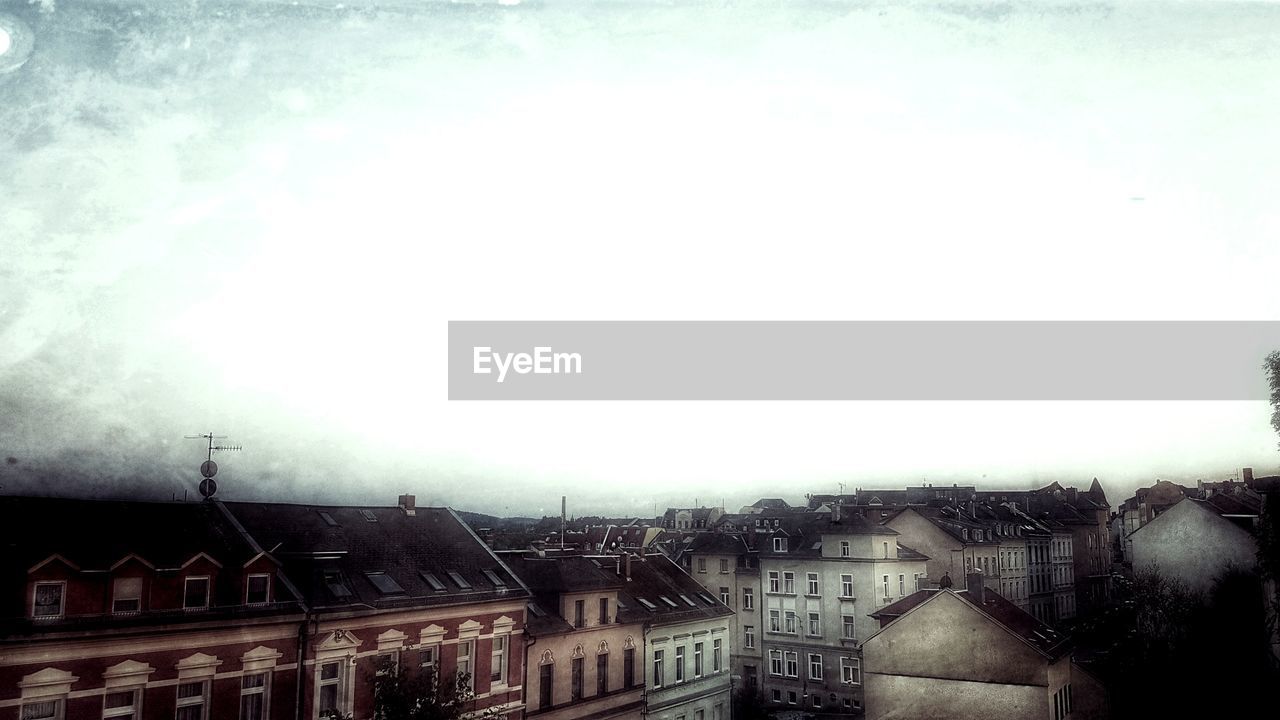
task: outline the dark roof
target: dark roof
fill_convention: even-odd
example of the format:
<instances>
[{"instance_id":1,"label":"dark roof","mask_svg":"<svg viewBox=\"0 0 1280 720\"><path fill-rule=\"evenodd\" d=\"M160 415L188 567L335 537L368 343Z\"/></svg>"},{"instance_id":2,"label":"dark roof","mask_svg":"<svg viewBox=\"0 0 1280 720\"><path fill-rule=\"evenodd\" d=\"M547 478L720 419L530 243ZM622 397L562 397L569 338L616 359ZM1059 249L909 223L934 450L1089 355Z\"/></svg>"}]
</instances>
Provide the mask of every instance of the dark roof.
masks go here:
<instances>
[{"instance_id":1,"label":"dark roof","mask_svg":"<svg viewBox=\"0 0 1280 720\"><path fill-rule=\"evenodd\" d=\"M664 555L649 554L641 558L634 558L631 564L631 576L619 592L620 607L618 614L619 622L646 622L658 626L733 615L734 611L722 603L682 569Z\"/></svg>"},{"instance_id":2,"label":"dark roof","mask_svg":"<svg viewBox=\"0 0 1280 720\"><path fill-rule=\"evenodd\" d=\"M734 533L701 533L694 537L684 552L691 553L721 555L738 555L748 552L748 547L740 534Z\"/></svg>"},{"instance_id":3,"label":"dark roof","mask_svg":"<svg viewBox=\"0 0 1280 720\"><path fill-rule=\"evenodd\" d=\"M83 570L107 570L131 553L158 569L177 568L203 551L224 565L242 564L257 553L211 502L146 502L0 496L0 551L5 569L20 569L24 575L29 568L56 553Z\"/></svg>"},{"instance_id":4,"label":"dark roof","mask_svg":"<svg viewBox=\"0 0 1280 720\"><path fill-rule=\"evenodd\" d=\"M897 555L899 559L929 559L929 557L913 548L897 543Z\"/></svg>"},{"instance_id":5,"label":"dark roof","mask_svg":"<svg viewBox=\"0 0 1280 720\"><path fill-rule=\"evenodd\" d=\"M528 591L457 515L447 508L418 507L412 516L398 507L361 507L229 502L224 505L259 544L283 563L286 574L312 607L359 606L389 607L445 605L527 597Z\"/></svg>"},{"instance_id":6,"label":"dark roof","mask_svg":"<svg viewBox=\"0 0 1280 720\"><path fill-rule=\"evenodd\" d=\"M1260 514L1262 508L1261 503L1251 497L1244 495L1234 495L1219 493L1211 496L1205 501L1216 509L1222 515L1239 515L1256 516Z\"/></svg>"},{"instance_id":7,"label":"dark roof","mask_svg":"<svg viewBox=\"0 0 1280 720\"><path fill-rule=\"evenodd\" d=\"M775 553L772 541L758 542L758 546L761 556L800 556L821 557L821 543L823 535L860 535L899 536L898 532L886 526L871 522L851 510L843 514L841 521L834 521L822 516L807 515L795 517L783 522L772 534L773 538L782 537L786 538L786 553Z\"/></svg>"},{"instance_id":8,"label":"dark roof","mask_svg":"<svg viewBox=\"0 0 1280 720\"><path fill-rule=\"evenodd\" d=\"M574 631L573 625L560 615L561 595L569 593L619 589L625 581L613 572L617 556L589 558L579 555L570 555L541 557L522 552L501 553L507 565L533 593L526 619L528 630L535 636Z\"/></svg>"},{"instance_id":9,"label":"dark roof","mask_svg":"<svg viewBox=\"0 0 1280 720\"><path fill-rule=\"evenodd\" d=\"M1071 649L1069 638L1048 626L989 588L985 588L982 601L976 601L966 590L938 589L920 590L869 615L873 618L895 622L913 609L933 599L941 593L949 593L960 599L1029 644L1046 657L1053 658L1061 657Z\"/></svg>"},{"instance_id":10,"label":"dark roof","mask_svg":"<svg viewBox=\"0 0 1280 720\"><path fill-rule=\"evenodd\" d=\"M791 506L784 500L780 498L760 498L749 506L763 509L790 509Z\"/></svg>"}]
</instances>

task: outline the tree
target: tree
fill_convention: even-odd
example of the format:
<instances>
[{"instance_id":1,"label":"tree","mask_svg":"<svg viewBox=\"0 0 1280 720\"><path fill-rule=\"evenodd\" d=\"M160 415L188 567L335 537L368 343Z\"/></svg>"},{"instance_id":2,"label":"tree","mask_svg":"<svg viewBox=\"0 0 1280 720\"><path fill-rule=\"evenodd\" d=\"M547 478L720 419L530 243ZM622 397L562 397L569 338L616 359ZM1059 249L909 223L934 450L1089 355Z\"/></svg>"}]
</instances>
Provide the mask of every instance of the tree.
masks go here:
<instances>
[{"instance_id":1,"label":"tree","mask_svg":"<svg viewBox=\"0 0 1280 720\"><path fill-rule=\"evenodd\" d=\"M500 714L492 709L478 711L474 710L475 698L470 675L466 673L455 673L452 677L441 679L439 672L410 672L389 656L379 657L375 671L366 677L372 684L374 692L374 720L459 720L463 718L493 718ZM352 716L332 713L327 716L333 720L352 720Z\"/></svg>"},{"instance_id":2,"label":"tree","mask_svg":"<svg viewBox=\"0 0 1280 720\"><path fill-rule=\"evenodd\" d=\"M1280 351L1274 351L1267 356L1264 362L1264 368L1267 373L1270 390L1270 402L1273 408L1271 423L1276 432L1280 435Z\"/></svg>"}]
</instances>

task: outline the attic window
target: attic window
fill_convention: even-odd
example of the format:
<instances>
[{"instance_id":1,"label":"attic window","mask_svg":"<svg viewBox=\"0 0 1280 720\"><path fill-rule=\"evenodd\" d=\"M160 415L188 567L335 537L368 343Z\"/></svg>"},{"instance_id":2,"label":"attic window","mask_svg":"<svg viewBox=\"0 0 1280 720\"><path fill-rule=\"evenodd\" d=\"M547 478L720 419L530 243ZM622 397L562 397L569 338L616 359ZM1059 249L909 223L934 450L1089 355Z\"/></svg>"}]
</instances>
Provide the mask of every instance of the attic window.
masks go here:
<instances>
[{"instance_id":1,"label":"attic window","mask_svg":"<svg viewBox=\"0 0 1280 720\"><path fill-rule=\"evenodd\" d=\"M339 599L349 599L353 594L347 586L340 573L335 571L324 573L324 582L330 593Z\"/></svg>"},{"instance_id":2,"label":"attic window","mask_svg":"<svg viewBox=\"0 0 1280 720\"><path fill-rule=\"evenodd\" d=\"M699 597L706 602L709 606L713 606L713 607L717 604L715 600L709 596L703 593L699 593Z\"/></svg>"},{"instance_id":3,"label":"attic window","mask_svg":"<svg viewBox=\"0 0 1280 720\"><path fill-rule=\"evenodd\" d=\"M404 589L391 577L383 572L367 572L365 574L368 579L382 595L397 595L405 593Z\"/></svg>"},{"instance_id":4,"label":"attic window","mask_svg":"<svg viewBox=\"0 0 1280 720\"><path fill-rule=\"evenodd\" d=\"M671 607L674 608L678 607L676 603L669 598L661 594L658 598Z\"/></svg>"},{"instance_id":5,"label":"attic window","mask_svg":"<svg viewBox=\"0 0 1280 720\"><path fill-rule=\"evenodd\" d=\"M505 583L492 569L483 569L482 572L488 581L496 587L501 588L506 587Z\"/></svg>"},{"instance_id":6,"label":"attic window","mask_svg":"<svg viewBox=\"0 0 1280 720\"><path fill-rule=\"evenodd\" d=\"M460 588L464 590L472 589L472 585L457 572L455 571L448 571L447 574L452 581Z\"/></svg>"},{"instance_id":7,"label":"attic window","mask_svg":"<svg viewBox=\"0 0 1280 720\"><path fill-rule=\"evenodd\" d=\"M429 585L434 591L442 592L447 589L440 579L433 574L428 572L421 572L420 575Z\"/></svg>"},{"instance_id":8,"label":"attic window","mask_svg":"<svg viewBox=\"0 0 1280 720\"><path fill-rule=\"evenodd\" d=\"M773 551L781 553L786 552L786 537L773 537Z\"/></svg>"},{"instance_id":9,"label":"attic window","mask_svg":"<svg viewBox=\"0 0 1280 720\"><path fill-rule=\"evenodd\" d=\"M688 596L684 594L680 594L679 596L685 603L691 607L698 607Z\"/></svg>"},{"instance_id":10,"label":"attic window","mask_svg":"<svg viewBox=\"0 0 1280 720\"><path fill-rule=\"evenodd\" d=\"M340 525L328 512L324 511L318 511L319 516L327 525L331 527L336 527Z\"/></svg>"},{"instance_id":11,"label":"attic window","mask_svg":"<svg viewBox=\"0 0 1280 720\"><path fill-rule=\"evenodd\" d=\"M646 608L652 611L657 609L656 605L644 598L638 596L637 600Z\"/></svg>"},{"instance_id":12,"label":"attic window","mask_svg":"<svg viewBox=\"0 0 1280 720\"><path fill-rule=\"evenodd\" d=\"M367 522L378 522L377 518L371 510L366 509L362 509L359 511L362 516Z\"/></svg>"}]
</instances>

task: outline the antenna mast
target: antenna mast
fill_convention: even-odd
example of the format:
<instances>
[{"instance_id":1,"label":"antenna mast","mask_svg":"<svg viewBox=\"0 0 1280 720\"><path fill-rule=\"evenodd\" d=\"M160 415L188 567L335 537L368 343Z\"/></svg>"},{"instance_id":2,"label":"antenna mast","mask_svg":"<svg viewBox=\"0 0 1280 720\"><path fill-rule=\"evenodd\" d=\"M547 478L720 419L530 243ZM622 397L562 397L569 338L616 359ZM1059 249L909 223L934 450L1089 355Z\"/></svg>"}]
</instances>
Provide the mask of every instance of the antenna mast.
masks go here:
<instances>
[{"instance_id":1,"label":"antenna mast","mask_svg":"<svg viewBox=\"0 0 1280 720\"><path fill-rule=\"evenodd\" d=\"M199 435L191 435L183 436L187 439L207 439L206 461L201 464L200 471L203 478L199 485L199 492L206 499L210 499L218 490L217 482L212 478L217 474L218 466L211 458L214 451L239 451L244 448L239 445L214 445L215 440L226 439L227 436L217 436L211 432Z\"/></svg>"}]
</instances>

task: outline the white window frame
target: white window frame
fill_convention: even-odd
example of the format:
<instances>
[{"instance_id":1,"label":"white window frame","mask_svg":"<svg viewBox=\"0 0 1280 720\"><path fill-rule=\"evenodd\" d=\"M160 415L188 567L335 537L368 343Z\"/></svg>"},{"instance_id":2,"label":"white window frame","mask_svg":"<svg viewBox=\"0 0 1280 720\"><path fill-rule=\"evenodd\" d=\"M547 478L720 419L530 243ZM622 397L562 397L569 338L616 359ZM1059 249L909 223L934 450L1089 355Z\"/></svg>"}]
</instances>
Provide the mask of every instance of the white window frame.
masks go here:
<instances>
[{"instance_id":1,"label":"white window frame","mask_svg":"<svg viewBox=\"0 0 1280 720\"><path fill-rule=\"evenodd\" d=\"M811 612L808 613L806 625L806 631L808 636L813 637L821 637L822 633L821 616L820 612Z\"/></svg>"},{"instance_id":2,"label":"white window frame","mask_svg":"<svg viewBox=\"0 0 1280 720\"><path fill-rule=\"evenodd\" d=\"M694 678L697 679L703 677L703 654L704 642L696 642L694 645L694 652L693 656L694 662Z\"/></svg>"},{"instance_id":3,"label":"white window frame","mask_svg":"<svg viewBox=\"0 0 1280 720\"><path fill-rule=\"evenodd\" d=\"M138 720L142 717L141 713L142 687L121 687L117 688L111 687L104 690L102 697L103 706L102 717L106 720L121 718L127 718L131 720ZM107 697L111 695L124 694L125 692L132 695L132 702L126 707L106 708Z\"/></svg>"},{"instance_id":4,"label":"white window frame","mask_svg":"<svg viewBox=\"0 0 1280 720\"><path fill-rule=\"evenodd\" d=\"M841 657L841 680L842 684L851 685L861 685L861 679L860 662L859 658Z\"/></svg>"},{"instance_id":5,"label":"white window frame","mask_svg":"<svg viewBox=\"0 0 1280 720\"><path fill-rule=\"evenodd\" d=\"M491 653L490 681L491 685L506 686L507 670L507 652L509 644L509 635L496 635L492 638ZM497 677L495 677L495 669Z\"/></svg>"},{"instance_id":6,"label":"white window frame","mask_svg":"<svg viewBox=\"0 0 1280 720\"><path fill-rule=\"evenodd\" d=\"M130 615L142 612L142 598L144 591L145 579L140 576L128 576L126 577L117 577L112 579L112 597L111 614L115 614ZM137 581L137 597L122 597L120 594L120 586L123 581ZM121 602L129 602L136 601L137 607L131 610L123 610L117 609L117 604Z\"/></svg>"},{"instance_id":7,"label":"white window frame","mask_svg":"<svg viewBox=\"0 0 1280 720\"><path fill-rule=\"evenodd\" d=\"M798 618L797 613L792 610L786 610L783 614L783 627L785 633L795 635L799 633Z\"/></svg>"},{"instance_id":8,"label":"white window frame","mask_svg":"<svg viewBox=\"0 0 1280 720\"><path fill-rule=\"evenodd\" d=\"M42 697L25 699L20 703L17 717L20 718L24 717L24 711L27 707L47 703L53 703L53 714L42 717L38 717L33 720L63 720L65 711L65 696L56 696L52 697Z\"/></svg>"},{"instance_id":9,"label":"white window frame","mask_svg":"<svg viewBox=\"0 0 1280 720\"><path fill-rule=\"evenodd\" d=\"M243 715L244 703L244 697L251 695L262 695L262 720L270 720L270 688L273 673L270 669L256 672L245 672L240 679L240 720L246 720ZM246 688L244 684L245 679L257 676L263 676L263 685L256 687Z\"/></svg>"},{"instance_id":10,"label":"white window frame","mask_svg":"<svg viewBox=\"0 0 1280 720\"><path fill-rule=\"evenodd\" d=\"M183 591L183 610L204 610L209 608L212 591L211 576L205 575L203 576L188 576L184 578ZM204 605L188 606L186 603L188 594L187 591L189 584L194 581L205 581Z\"/></svg>"},{"instance_id":11,"label":"white window frame","mask_svg":"<svg viewBox=\"0 0 1280 720\"><path fill-rule=\"evenodd\" d=\"M794 651L784 651L785 677L794 678L799 678L798 665L798 652Z\"/></svg>"},{"instance_id":12,"label":"white window frame","mask_svg":"<svg viewBox=\"0 0 1280 720\"><path fill-rule=\"evenodd\" d=\"M780 573L777 571L768 571L769 593L780 593L781 589Z\"/></svg>"},{"instance_id":13,"label":"white window frame","mask_svg":"<svg viewBox=\"0 0 1280 720\"><path fill-rule=\"evenodd\" d=\"M467 677L467 687L474 692L475 686L475 638L468 638L457 641L457 654L455 670L457 674L465 674Z\"/></svg>"},{"instance_id":14,"label":"white window frame","mask_svg":"<svg viewBox=\"0 0 1280 720\"><path fill-rule=\"evenodd\" d=\"M776 553L786 553L786 538L781 536L775 536L773 539L773 551Z\"/></svg>"},{"instance_id":15,"label":"white window frame","mask_svg":"<svg viewBox=\"0 0 1280 720\"><path fill-rule=\"evenodd\" d=\"M782 575L783 579L783 594L794 595L795 593L795 574L791 571L784 571Z\"/></svg>"},{"instance_id":16,"label":"white window frame","mask_svg":"<svg viewBox=\"0 0 1280 720\"><path fill-rule=\"evenodd\" d=\"M200 715L201 720L209 720L209 709L210 679L206 677L197 679L179 679L175 687L175 718L181 709L194 706L199 706L201 710ZM180 696L181 688L185 686L199 684L201 688L201 695L184 698Z\"/></svg>"},{"instance_id":17,"label":"white window frame","mask_svg":"<svg viewBox=\"0 0 1280 720\"><path fill-rule=\"evenodd\" d=\"M781 609L769 609L769 632L773 632L778 633L782 632L782 626Z\"/></svg>"},{"instance_id":18,"label":"white window frame","mask_svg":"<svg viewBox=\"0 0 1280 720\"><path fill-rule=\"evenodd\" d=\"M653 678L653 685L654 689L663 687L665 670L665 651L662 649L654 649L652 665Z\"/></svg>"},{"instance_id":19,"label":"white window frame","mask_svg":"<svg viewBox=\"0 0 1280 720\"><path fill-rule=\"evenodd\" d=\"M316 665L315 700L314 699L316 718L321 717L321 707L322 687L336 686L335 697L335 711L341 714L346 714L348 702L348 668L352 663L350 657L340 656L317 661ZM335 678L324 679L324 667L334 665L337 669Z\"/></svg>"},{"instance_id":20,"label":"white window frame","mask_svg":"<svg viewBox=\"0 0 1280 720\"><path fill-rule=\"evenodd\" d=\"M32 594L31 615L34 620L41 620L56 619L61 618L65 615L67 588L67 582L63 580L58 581L37 581L33 583ZM36 615L36 600L41 586L57 586L59 589L59 603L57 612L54 614L48 614Z\"/></svg>"},{"instance_id":21,"label":"white window frame","mask_svg":"<svg viewBox=\"0 0 1280 720\"><path fill-rule=\"evenodd\" d=\"M808 678L811 680L823 680L822 656L817 653L808 653ZM816 666L817 673L814 672Z\"/></svg>"},{"instance_id":22,"label":"white window frame","mask_svg":"<svg viewBox=\"0 0 1280 720\"><path fill-rule=\"evenodd\" d=\"M821 593L821 588L820 577L818 573L809 572L806 577L807 581L807 595L813 597L820 597Z\"/></svg>"},{"instance_id":23,"label":"white window frame","mask_svg":"<svg viewBox=\"0 0 1280 720\"><path fill-rule=\"evenodd\" d=\"M743 610L753 610L755 606L754 599L754 589L752 588L748 587L743 589Z\"/></svg>"},{"instance_id":24,"label":"white window frame","mask_svg":"<svg viewBox=\"0 0 1280 720\"><path fill-rule=\"evenodd\" d=\"M770 675L784 677L784 665L783 652L780 650L769 650L770 670Z\"/></svg>"},{"instance_id":25,"label":"white window frame","mask_svg":"<svg viewBox=\"0 0 1280 720\"><path fill-rule=\"evenodd\" d=\"M856 615L842 615L842 639L849 640L856 640Z\"/></svg>"},{"instance_id":26,"label":"white window frame","mask_svg":"<svg viewBox=\"0 0 1280 720\"><path fill-rule=\"evenodd\" d=\"M744 625L744 644L745 648L755 648L755 633L754 626L750 625Z\"/></svg>"},{"instance_id":27,"label":"white window frame","mask_svg":"<svg viewBox=\"0 0 1280 720\"><path fill-rule=\"evenodd\" d=\"M269 604L271 593L271 575L267 573L254 573L247 576L245 584L245 605L260 606ZM265 599L260 602L250 602L249 597L254 578L264 578L266 582L266 588Z\"/></svg>"},{"instance_id":28,"label":"white window frame","mask_svg":"<svg viewBox=\"0 0 1280 720\"><path fill-rule=\"evenodd\" d=\"M849 598L854 597L854 589L853 574L841 574L841 598Z\"/></svg>"},{"instance_id":29,"label":"white window frame","mask_svg":"<svg viewBox=\"0 0 1280 720\"><path fill-rule=\"evenodd\" d=\"M685 657L685 647L682 645L675 648L675 682L678 684L684 682L686 678Z\"/></svg>"},{"instance_id":30,"label":"white window frame","mask_svg":"<svg viewBox=\"0 0 1280 720\"><path fill-rule=\"evenodd\" d=\"M712 669L713 673L718 673L723 669L722 662L722 639L716 638L712 640L713 650L713 665Z\"/></svg>"},{"instance_id":31,"label":"white window frame","mask_svg":"<svg viewBox=\"0 0 1280 720\"><path fill-rule=\"evenodd\" d=\"M851 545L849 541L840 541L840 557L851 557Z\"/></svg>"}]
</instances>

